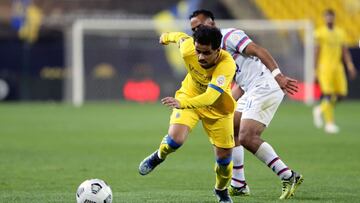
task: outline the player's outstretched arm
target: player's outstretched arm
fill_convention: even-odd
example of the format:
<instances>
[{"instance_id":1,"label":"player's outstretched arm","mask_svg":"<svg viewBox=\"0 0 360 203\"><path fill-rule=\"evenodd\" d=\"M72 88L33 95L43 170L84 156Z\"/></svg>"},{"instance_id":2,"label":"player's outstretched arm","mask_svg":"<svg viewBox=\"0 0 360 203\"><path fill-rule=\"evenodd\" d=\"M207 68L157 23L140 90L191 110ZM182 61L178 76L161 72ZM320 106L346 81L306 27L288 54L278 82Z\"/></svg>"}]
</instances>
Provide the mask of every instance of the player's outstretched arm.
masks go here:
<instances>
[{"instance_id":1,"label":"player's outstretched arm","mask_svg":"<svg viewBox=\"0 0 360 203\"><path fill-rule=\"evenodd\" d=\"M297 80L294 79L283 75L278 67L278 65L274 59L268 51L264 48L258 45L253 42L252 42L247 45L247 46L244 51L245 54L258 57L262 62L272 73L280 87L285 93L294 94L298 91L298 87Z\"/></svg>"},{"instance_id":2,"label":"player's outstretched arm","mask_svg":"<svg viewBox=\"0 0 360 203\"><path fill-rule=\"evenodd\" d=\"M179 43L188 38L190 38L191 37L186 34L181 32L164 32L166 33L162 33L159 39L159 43L164 45L168 45L170 43Z\"/></svg>"},{"instance_id":3,"label":"player's outstretched arm","mask_svg":"<svg viewBox=\"0 0 360 203\"><path fill-rule=\"evenodd\" d=\"M216 90L212 88L207 88L207 91L204 93L194 97L180 100L178 100L172 97L166 97L162 99L161 100L162 104L169 107L173 108L186 109L190 109L199 108L211 105L212 104L220 97L221 93Z\"/></svg>"}]
</instances>

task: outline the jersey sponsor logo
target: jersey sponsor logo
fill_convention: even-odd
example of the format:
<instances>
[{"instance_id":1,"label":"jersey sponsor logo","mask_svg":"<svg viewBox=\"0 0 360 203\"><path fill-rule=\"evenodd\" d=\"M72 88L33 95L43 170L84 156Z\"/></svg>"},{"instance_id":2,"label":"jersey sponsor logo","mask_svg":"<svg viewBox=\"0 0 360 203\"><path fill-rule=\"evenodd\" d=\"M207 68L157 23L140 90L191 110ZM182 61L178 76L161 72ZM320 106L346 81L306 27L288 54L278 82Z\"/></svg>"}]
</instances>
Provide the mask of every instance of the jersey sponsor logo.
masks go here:
<instances>
[{"instance_id":1,"label":"jersey sponsor logo","mask_svg":"<svg viewBox=\"0 0 360 203\"><path fill-rule=\"evenodd\" d=\"M207 91L206 90L208 86L209 85L204 85L197 81L195 81L195 83L199 89L199 90L203 91Z\"/></svg>"},{"instance_id":2,"label":"jersey sponsor logo","mask_svg":"<svg viewBox=\"0 0 360 203\"><path fill-rule=\"evenodd\" d=\"M225 83L225 76L223 75L221 75L216 78L216 82L217 86L223 86Z\"/></svg>"},{"instance_id":3,"label":"jersey sponsor logo","mask_svg":"<svg viewBox=\"0 0 360 203\"><path fill-rule=\"evenodd\" d=\"M191 72L197 75L203 79L209 81L211 80L211 75L210 77L200 72L190 64L189 65L190 72Z\"/></svg>"}]
</instances>

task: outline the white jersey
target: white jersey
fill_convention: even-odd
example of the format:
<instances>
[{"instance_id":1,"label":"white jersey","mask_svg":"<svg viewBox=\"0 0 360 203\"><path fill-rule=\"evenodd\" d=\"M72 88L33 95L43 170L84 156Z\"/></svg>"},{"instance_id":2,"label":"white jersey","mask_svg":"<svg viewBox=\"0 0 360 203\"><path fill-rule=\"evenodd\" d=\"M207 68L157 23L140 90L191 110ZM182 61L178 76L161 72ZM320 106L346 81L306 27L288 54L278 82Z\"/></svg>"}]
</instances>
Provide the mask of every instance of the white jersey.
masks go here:
<instances>
[{"instance_id":1,"label":"white jersey","mask_svg":"<svg viewBox=\"0 0 360 203\"><path fill-rule=\"evenodd\" d=\"M274 115L284 96L283 92L269 70L257 57L245 55L243 52L247 45L253 41L241 30L231 28L229 29L220 29L223 35L222 44L222 49L224 49L231 53L236 63L237 68L236 70L235 81L245 92L237 102L237 107L236 111L242 113L241 119L250 119L258 121L262 123L266 126L268 126Z\"/></svg>"},{"instance_id":2,"label":"white jersey","mask_svg":"<svg viewBox=\"0 0 360 203\"><path fill-rule=\"evenodd\" d=\"M220 29L223 36L221 48L229 52L233 57L235 61L237 66L235 78L236 83L245 91L247 91L253 86L259 84L260 80L261 80L265 77L272 77L271 73L261 61L261 60L254 56L246 56L243 52L247 45L253 41L241 30L233 28L226 29Z\"/></svg>"}]
</instances>

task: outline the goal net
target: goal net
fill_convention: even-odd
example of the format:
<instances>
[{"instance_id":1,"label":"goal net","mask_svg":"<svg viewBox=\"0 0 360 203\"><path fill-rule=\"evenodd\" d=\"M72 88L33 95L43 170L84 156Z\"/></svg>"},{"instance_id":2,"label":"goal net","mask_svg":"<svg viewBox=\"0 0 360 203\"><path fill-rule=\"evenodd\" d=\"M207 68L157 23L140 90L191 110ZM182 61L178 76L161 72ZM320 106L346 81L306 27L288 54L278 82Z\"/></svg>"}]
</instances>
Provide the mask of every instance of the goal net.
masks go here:
<instances>
[{"instance_id":1,"label":"goal net","mask_svg":"<svg viewBox=\"0 0 360 203\"><path fill-rule=\"evenodd\" d=\"M160 33L166 31L179 31L190 33L188 20L175 21L160 24L152 20L93 19L75 21L67 36L67 61L69 69L69 76L65 84L65 99L77 106L81 106L85 101L122 100L132 100L140 102L156 101L163 96L173 95L182 80L185 73L185 69L176 45L163 46L158 43ZM285 74L298 80L301 88L298 98L310 104L314 101L313 84L313 40L312 36L313 26L309 21L277 21L255 20L217 20L217 26L221 28L237 28L243 30L257 43L269 50Z\"/></svg>"}]
</instances>

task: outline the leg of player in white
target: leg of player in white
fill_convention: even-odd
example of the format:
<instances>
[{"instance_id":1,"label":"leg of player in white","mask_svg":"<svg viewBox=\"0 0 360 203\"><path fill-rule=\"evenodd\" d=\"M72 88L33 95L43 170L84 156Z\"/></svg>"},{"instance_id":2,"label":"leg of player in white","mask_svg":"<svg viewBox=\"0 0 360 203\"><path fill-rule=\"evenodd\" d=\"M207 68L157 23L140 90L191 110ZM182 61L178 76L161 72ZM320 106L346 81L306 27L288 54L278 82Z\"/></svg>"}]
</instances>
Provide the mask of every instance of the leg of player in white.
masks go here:
<instances>
[{"instance_id":1,"label":"leg of player in white","mask_svg":"<svg viewBox=\"0 0 360 203\"><path fill-rule=\"evenodd\" d=\"M231 182L231 186L229 188L229 194L232 196L246 196L250 195L250 189L246 183L245 175L244 170L244 150L243 146L240 145L240 140L238 136L239 135L239 131L241 116L241 112L236 111L234 114L234 134L235 146L232 153L233 159L233 170Z\"/></svg>"},{"instance_id":2,"label":"leg of player in white","mask_svg":"<svg viewBox=\"0 0 360 203\"><path fill-rule=\"evenodd\" d=\"M282 181L283 187L280 199L287 199L294 195L296 188L302 183L303 179L302 175L299 174L288 168L288 167L280 158L270 144L261 139L261 135L272 119L283 98L284 94L274 81L265 81L245 93L238 101L238 106L237 111L242 112L239 131L239 137L241 145L251 152L260 160L268 166Z\"/></svg>"}]
</instances>

